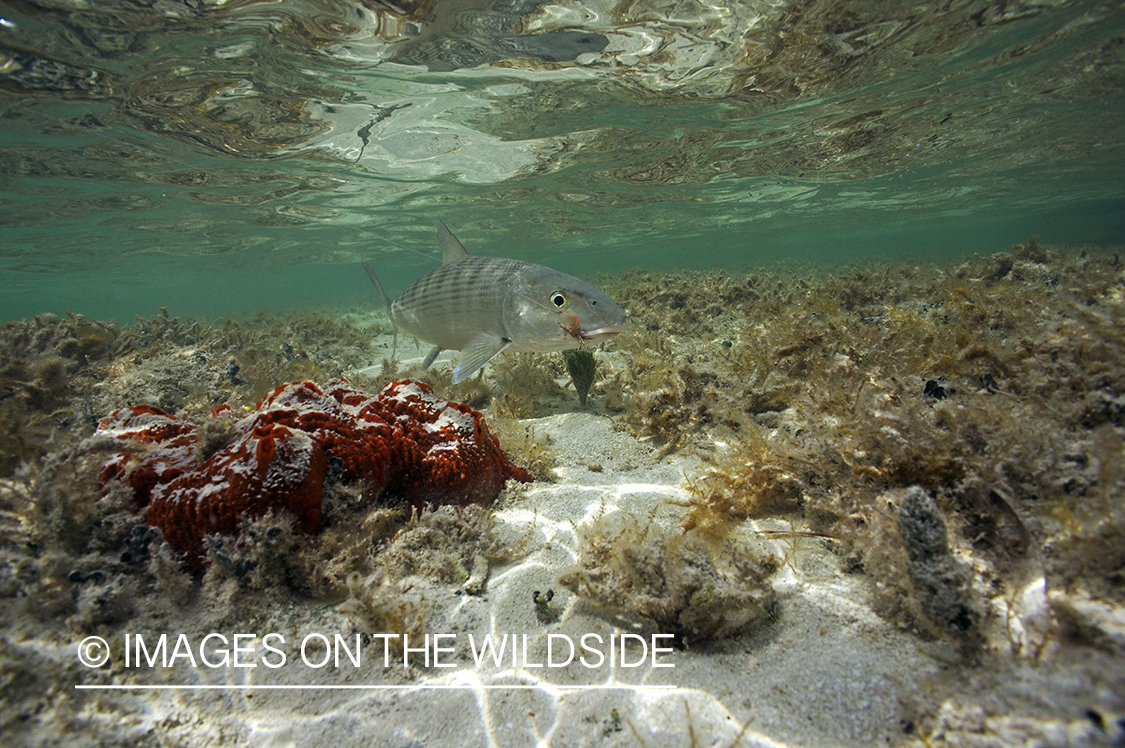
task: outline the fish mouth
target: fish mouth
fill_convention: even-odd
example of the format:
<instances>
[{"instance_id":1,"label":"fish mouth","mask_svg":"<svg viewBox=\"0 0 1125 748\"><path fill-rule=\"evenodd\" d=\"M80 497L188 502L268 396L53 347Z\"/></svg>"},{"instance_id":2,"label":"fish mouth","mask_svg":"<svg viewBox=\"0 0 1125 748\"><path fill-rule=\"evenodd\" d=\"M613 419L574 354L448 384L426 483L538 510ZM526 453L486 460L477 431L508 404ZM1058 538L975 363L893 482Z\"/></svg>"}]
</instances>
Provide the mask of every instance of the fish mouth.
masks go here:
<instances>
[{"instance_id":1,"label":"fish mouth","mask_svg":"<svg viewBox=\"0 0 1125 748\"><path fill-rule=\"evenodd\" d=\"M629 324L628 320L618 325L605 325L600 327L588 329L581 329L580 336L583 341L591 341L605 339L613 337L619 334Z\"/></svg>"}]
</instances>

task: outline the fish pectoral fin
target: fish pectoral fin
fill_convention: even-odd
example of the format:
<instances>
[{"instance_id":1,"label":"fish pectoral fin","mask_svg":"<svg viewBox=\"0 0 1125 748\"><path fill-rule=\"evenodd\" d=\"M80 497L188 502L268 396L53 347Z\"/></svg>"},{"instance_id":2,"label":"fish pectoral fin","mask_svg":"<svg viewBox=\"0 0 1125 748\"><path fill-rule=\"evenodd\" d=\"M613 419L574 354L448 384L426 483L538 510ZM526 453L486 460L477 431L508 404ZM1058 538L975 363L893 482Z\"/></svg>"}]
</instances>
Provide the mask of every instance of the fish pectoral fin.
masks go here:
<instances>
[{"instance_id":1,"label":"fish pectoral fin","mask_svg":"<svg viewBox=\"0 0 1125 748\"><path fill-rule=\"evenodd\" d=\"M511 345L511 340L492 333L480 332L473 336L463 349L453 372L452 382L456 384L468 378L478 371L497 355Z\"/></svg>"},{"instance_id":2,"label":"fish pectoral fin","mask_svg":"<svg viewBox=\"0 0 1125 748\"><path fill-rule=\"evenodd\" d=\"M441 346L435 346L424 359L422 363L422 369L428 369L443 349Z\"/></svg>"}]
</instances>

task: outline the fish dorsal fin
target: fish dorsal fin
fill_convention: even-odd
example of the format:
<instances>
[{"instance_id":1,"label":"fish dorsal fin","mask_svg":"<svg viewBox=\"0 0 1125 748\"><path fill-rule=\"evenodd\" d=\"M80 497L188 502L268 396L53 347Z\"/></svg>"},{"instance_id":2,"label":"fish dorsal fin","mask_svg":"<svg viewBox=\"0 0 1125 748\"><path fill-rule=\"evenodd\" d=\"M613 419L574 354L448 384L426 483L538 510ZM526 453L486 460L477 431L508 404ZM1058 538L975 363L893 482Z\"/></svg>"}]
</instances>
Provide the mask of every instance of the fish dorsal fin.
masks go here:
<instances>
[{"instance_id":1,"label":"fish dorsal fin","mask_svg":"<svg viewBox=\"0 0 1125 748\"><path fill-rule=\"evenodd\" d=\"M443 222L437 220L437 226L439 234L439 242L443 255L442 265L449 265L464 259L468 257L469 255L463 246Z\"/></svg>"},{"instance_id":2,"label":"fish dorsal fin","mask_svg":"<svg viewBox=\"0 0 1125 748\"><path fill-rule=\"evenodd\" d=\"M473 336L462 350L453 372L452 381L454 385L465 380L482 368L494 357L511 345L512 341L496 334L482 331Z\"/></svg>"}]
</instances>

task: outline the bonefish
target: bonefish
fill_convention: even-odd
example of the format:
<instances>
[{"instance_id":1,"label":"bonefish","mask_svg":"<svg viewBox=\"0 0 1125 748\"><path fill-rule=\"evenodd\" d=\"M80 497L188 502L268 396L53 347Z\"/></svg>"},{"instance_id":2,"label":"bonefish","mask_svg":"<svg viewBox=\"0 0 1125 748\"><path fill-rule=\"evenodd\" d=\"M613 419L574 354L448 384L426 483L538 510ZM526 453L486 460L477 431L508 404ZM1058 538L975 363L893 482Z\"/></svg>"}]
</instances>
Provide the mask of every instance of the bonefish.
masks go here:
<instances>
[{"instance_id":1,"label":"bonefish","mask_svg":"<svg viewBox=\"0 0 1125 748\"><path fill-rule=\"evenodd\" d=\"M419 279L392 301L367 262L362 265L384 301L395 328L436 346L424 359L423 368L428 368L443 349L462 351L451 378L455 384L469 378L502 351L544 352L565 350L617 336L628 323L628 315L601 290L587 282L541 265L512 259L471 255L440 220L437 225L443 257L442 266Z\"/></svg>"}]
</instances>

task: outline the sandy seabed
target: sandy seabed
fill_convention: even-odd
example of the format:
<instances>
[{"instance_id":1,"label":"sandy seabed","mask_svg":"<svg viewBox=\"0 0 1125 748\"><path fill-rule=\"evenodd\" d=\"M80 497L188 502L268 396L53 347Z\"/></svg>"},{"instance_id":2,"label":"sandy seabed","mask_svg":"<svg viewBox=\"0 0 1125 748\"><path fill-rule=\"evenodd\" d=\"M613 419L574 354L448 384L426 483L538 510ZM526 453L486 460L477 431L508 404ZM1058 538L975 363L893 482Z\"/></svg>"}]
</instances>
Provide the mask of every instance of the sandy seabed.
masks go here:
<instances>
[{"instance_id":1,"label":"sandy seabed","mask_svg":"<svg viewBox=\"0 0 1125 748\"><path fill-rule=\"evenodd\" d=\"M365 574L305 585L293 581L293 560L270 558L248 573L214 562L204 575L184 573L156 540L143 572L113 557L140 515L110 505L121 497L85 498L102 508L65 513L35 492L79 457L48 453L39 472L23 470L3 482L5 566L0 590L5 629L0 645L0 721L6 745L363 746L568 746L1125 745L1125 692L1120 657L1125 641L1125 611L1109 596L1079 588L1051 589L1041 574L1009 575L1007 589L982 589L989 578L962 523L950 517L950 567L975 577L954 591L972 611L972 632L908 617L935 608L932 603L888 609L888 587L910 576L869 574L823 525L798 511L744 512L710 540L717 547L751 547L767 563L768 581L753 614L745 600L713 614L715 637L670 635L668 620L679 620L651 598L678 594L650 554L670 554L701 499L690 478L705 473L729 444L701 426L690 449L622 425L612 384L602 379L585 409L569 393L544 415L513 421L538 443L549 444L552 480L508 486L487 514L448 509L410 519L388 520L381 542L370 546ZM338 540L363 508L328 515L324 543L339 543L341 568L355 548ZM727 568L713 589L698 585L681 608L709 608L723 584L739 586ZM608 601L596 563L631 569L635 577L615 579L623 597ZM399 371L420 360L425 348L399 340ZM113 376L168 376L133 360ZM598 354L601 367L627 372L619 351ZM479 656L485 637L505 646L503 656ZM398 560L433 553L433 558L404 572ZM897 503L903 492L891 484L875 493ZM680 550L679 563L709 569L689 551ZM787 416L759 418L760 423L784 431ZM471 548L461 555L444 547L460 538ZM200 350L181 348L163 355L190 359ZM365 502L363 495L343 493L325 500ZM374 349L385 356L391 339L383 333ZM143 381L114 392L144 393Z\"/></svg>"}]
</instances>

